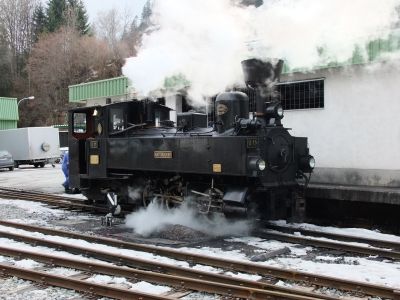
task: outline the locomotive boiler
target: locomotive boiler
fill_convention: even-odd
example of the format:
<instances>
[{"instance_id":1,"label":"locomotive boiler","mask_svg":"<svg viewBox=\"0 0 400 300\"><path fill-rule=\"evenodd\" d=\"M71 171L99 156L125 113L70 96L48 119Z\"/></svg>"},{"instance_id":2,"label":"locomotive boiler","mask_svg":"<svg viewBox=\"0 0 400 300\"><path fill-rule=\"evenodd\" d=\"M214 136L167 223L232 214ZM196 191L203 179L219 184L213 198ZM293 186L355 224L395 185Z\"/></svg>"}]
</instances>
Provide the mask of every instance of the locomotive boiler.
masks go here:
<instances>
[{"instance_id":1,"label":"locomotive boiler","mask_svg":"<svg viewBox=\"0 0 400 300\"><path fill-rule=\"evenodd\" d=\"M246 93L238 91L222 92L214 98L212 115L190 111L177 114L177 123L168 120L170 109L156 101L147 100L132 100L100 106L77 108L69 111L70 184L72 188L79 188L89 200L100 205L108 204L114 214L118 213L121 205L146 206L156 200L168 209L183 204L192 206L202 213L222 213L229 215L255 213L260 217L268 219L285 218L298 219L304 216L305 202L299 181L305 179L306 184L316 162L309 153L307 137L293 137L282 124L283 110L273 85L280 77L283 61L264 61L251 58L242 62L246 86L254 98L253 104Z\"/></svg>"}]
</instances>

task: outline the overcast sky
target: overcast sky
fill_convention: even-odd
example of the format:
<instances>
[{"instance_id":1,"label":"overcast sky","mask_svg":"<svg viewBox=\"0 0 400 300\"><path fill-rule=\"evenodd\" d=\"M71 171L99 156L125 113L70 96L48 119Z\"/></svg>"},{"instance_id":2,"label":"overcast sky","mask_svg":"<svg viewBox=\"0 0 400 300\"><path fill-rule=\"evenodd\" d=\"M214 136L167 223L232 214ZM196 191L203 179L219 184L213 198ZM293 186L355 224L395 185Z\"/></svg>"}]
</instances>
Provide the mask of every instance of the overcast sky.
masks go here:
<instances>
[{"instance_id":1,"label":"overcast sky","mask_svg":"<svg viewBox=\"0 0 400 300\"><path fill-rule=\"evenodd\" d=\"M121 11L127 11L131 12L133 16L137 15L140 17L143 7L147 0L83 0L89 16L89 22L92 23L97 19L98 12L105 11L109 10L115 7L116 8Z\"/></svg>"},{"instance_id":2,"label":"overcast sky","mask_svg":"<svg viewBox=\"0 0 400 300\"><path fill-rule=\"evenodd\" d=\"M118 10L123 12L128 11L133 14L133 18L136 15L141 16L142 9L147 0L83 0L86 9L89 17L89 22L92 23L97 19L99 11L100 12L109 10L113 8L117 8ZM41 0L45 7L47 7L48 0Z\"/></svg>"}]
</instances>

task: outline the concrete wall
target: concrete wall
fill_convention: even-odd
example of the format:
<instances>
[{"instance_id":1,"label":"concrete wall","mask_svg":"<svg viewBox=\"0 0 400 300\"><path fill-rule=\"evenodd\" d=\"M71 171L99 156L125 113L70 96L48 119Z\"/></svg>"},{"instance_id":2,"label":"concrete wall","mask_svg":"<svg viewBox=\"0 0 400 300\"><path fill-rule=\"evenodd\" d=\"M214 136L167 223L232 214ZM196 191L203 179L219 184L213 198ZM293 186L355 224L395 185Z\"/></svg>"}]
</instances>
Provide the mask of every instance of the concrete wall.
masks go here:
<instances>
[{"instance_id":1,"label":"concrete wall","mask_svg":"<svg viewBox=\"0 0 400 300\"><path fill-rule=\"evenodd\" d=\"M175 123L177 120L177 113L181 113L182 111L182 96L178 94L172 94L174 95L170 95L166 96L166 106L172 109L172 111L170 111L170 120L174 121Z\"/></svg>"},{"instance_id":2,"label":"concrete wall","mask_svg":"<svg viewBox=\"0 0 400 300\"><path fill-rule=\"evenodd\" d=\"M310 148L317 161L317 168L313 178L313 182L327 182L345 184L389 186L400 186L400 73L395 66L388 64L381 65L359 66L318 70L314 73L299 73L282 77L281 82L317 78L325 78L325 107L321 109L291 110L285 111L283 122L285 127L293 128L292 134L298 136L308 136Z\"/></svg>"}]
</instances>

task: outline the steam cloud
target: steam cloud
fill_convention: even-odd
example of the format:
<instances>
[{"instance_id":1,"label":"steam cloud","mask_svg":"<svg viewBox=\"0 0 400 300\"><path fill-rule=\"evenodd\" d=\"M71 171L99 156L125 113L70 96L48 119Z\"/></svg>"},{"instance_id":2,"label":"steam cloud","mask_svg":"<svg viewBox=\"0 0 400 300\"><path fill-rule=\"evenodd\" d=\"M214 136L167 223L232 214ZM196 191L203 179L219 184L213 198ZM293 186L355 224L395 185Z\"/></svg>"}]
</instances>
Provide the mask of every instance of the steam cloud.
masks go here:
<instances>
[{"instance_id":1,"label":"steam cloud","mask_svg":"<svg viewBox=\"0 0 400 300\"><path fill-rule=\"evenodd\" d=\"M208 219L206 216L196 214L195 210L185 205L181 205L180 207L168 210L164 208L157 202L152 202L147 208L143 208L136 212L134 212L126 217L125 225L130 228L134 228L135 232L143 236L147 236L164 228L165 225L182 225L202 232L213 236L234 235L245 235L249 233L250 229L250 223L247 221L230 221L220 215L214 215Z\"/></svg>"},{"instance_id":2,"label":"steam cloud","mask_svg":"<svg viewBox=\"0 0 400 300\"><path fill-rule=\"evenodd\" d=\"M391 27L398 19L395 8L400 4L400 0L323 0L264 0L264 4L257 8L253 6L245 7L232 0L159 0L154 3L153 19L156 29L144 37L142 46L137 57L128 58L122 72L130 78L134 87L140 92L145 94L154 89L162 87L165 78L173 75L182 74L191 82L190 95L200 102L205 95L211 95L224 90L229 85L243 81L240 60L252 57L264 58L269 57L282 58L293 68L309 68L331 61L345 61L351 57L356 45L363 51L367 42L378 37L385 37Z\"/></svg>"}]
</instances>

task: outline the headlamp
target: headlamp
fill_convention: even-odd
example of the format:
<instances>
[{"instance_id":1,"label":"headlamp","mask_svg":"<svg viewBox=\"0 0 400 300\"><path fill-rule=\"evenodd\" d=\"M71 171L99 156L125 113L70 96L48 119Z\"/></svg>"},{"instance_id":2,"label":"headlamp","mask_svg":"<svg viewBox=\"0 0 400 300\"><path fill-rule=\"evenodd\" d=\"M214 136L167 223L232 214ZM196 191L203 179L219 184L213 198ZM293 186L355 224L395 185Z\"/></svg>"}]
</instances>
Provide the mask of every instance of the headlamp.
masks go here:
<instances>
[{"instance_id":1,"label":"headlamp","mask_svg":"<svg viewBox=\"0 0 400 300\"><path fill-rule=\"evenodd\" d=\"M257 164L258 169L261 171L265 170L266 166L266 162L264 160L260 159L259 159L256 164Z\"/></svg>"},{"instance_id":2,"label":"headlamp","mask_svg":"<svg viewBox=\"0 0 400 300\"><path fill-rule=\"evenodd\" d=\"M276 110L276 112L278 116L278 117L283 118L284 113L283 108L281 105L279 105Z\"/></svg>"},{"instance_id":3,"label":"headlamp","mask_svg":"<svg viewBox=\"0 0 400 300\"><path fill-rule=\"evenodd\" d=\"M249 161L249 166L251 170L260 171L262 171L266 169L267 165L265 161L259 157L251 157Z\"/></svg>"},{"instance_id":4,"label":"headlamp","mask_svg":"<svg viewBox=\"0 0 400 300\"><path fill-rule=\"evenodd\" d=\"M310 156L308 162L310 168L313 169L315 168L315 162L316 164L315 159L313 156Z\"/></svg>"},{"instance_id":5,"label":"headlamp","mask_svg":"<svg viewBox=\"0 0 400 300\"><path fill-rule=\"evenodd\" d=\"M284 111L282 105L278 103L270 103L267 107L265 111L266 116L270 118L273 118L282 119L284 115Z\"/></svg>"}]
</instances>

